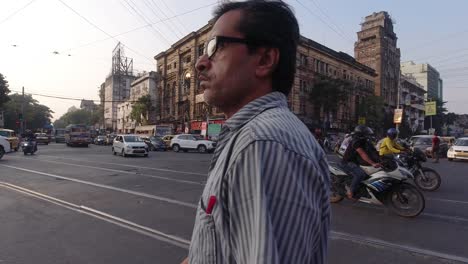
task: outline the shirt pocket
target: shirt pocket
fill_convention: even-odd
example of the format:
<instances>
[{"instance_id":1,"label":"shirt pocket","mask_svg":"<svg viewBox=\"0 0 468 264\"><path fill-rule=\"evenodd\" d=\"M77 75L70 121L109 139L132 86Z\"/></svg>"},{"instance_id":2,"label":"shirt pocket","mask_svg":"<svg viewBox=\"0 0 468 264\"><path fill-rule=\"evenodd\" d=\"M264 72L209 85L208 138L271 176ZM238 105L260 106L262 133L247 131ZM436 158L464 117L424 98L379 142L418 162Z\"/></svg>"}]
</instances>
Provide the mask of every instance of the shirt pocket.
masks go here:
<instances>
[{"instance_id":1,"label":"shirt pocket","mask_svg":"<svg viewBox=\"0 0 468 264\"><path fill-rule=\"evenodd\" d=\"M205 213L205 209L201 208L204 206L199 206L197 212L197 216L196 229L197 233L195 237L192 238L191 247L192 245L191 252L189 262L191 264L213 264L217 263L217 249L218 251L216 232L214 219L213 215Z\"/></svg>"}]
</instances>

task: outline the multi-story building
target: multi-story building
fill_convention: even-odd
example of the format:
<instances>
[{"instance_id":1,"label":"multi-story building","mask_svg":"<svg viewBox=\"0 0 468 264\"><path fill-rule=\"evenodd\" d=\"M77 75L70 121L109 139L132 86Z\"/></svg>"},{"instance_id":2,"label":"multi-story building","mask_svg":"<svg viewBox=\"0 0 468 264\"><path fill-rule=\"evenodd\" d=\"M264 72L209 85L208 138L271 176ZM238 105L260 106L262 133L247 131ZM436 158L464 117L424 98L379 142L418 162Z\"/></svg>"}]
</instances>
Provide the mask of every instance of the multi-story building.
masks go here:
<instances>
[{"instance_id":1,"label":"multi-story building","mask_svg":"<svg viewBox=\"0 0 468 264\"><path fill-rule=\"evenodd\" d=\"M93 100L86 100L82 99L80 105L80 109L83 109L87 111L91 112L95 110L96 110L97 106L94 102Z\"/></svg>"},{"instance_id":2,"label":"multi-story building","mask_svg":"<svg viewBox=\"0 0 468 264\"><path fill-rule=\"evenodd\" d=\"M105 82L104 111L104 121L106 130L117 131L117 105L123 102L129 98L130 94L130 88L131 82L136 78L132 75L116 75L112 74L107 77Z\"/></svg>"},{"instance_id":3,"label":"multi-story building","mask_svg":"<svg viewBox=\"0 0 468 264\"><path fill-rule=\"evenodd\" d=\"M358 40L355 44L354 52L357 61L375 69L377 75L375 78L375 95L382 96L389 112L397 106L398 80L400 73L400 50L397 46L397 37L393 29L393 22L389 14L384 11L368 15L361 24L361 31L357 32Z\"/></svg>"},{"instance_id":4,"label":"multi-story building","mask_svg":"<svg viewBox=\"0 0 468 264\"><path fill-rule=\"evenodd\" d=\"M405 75L414 77L418 83L419 83L423 86L427 93L426 95L426 99L434 100L437 99L443 100L443 82L438 71L433 67L427 63L423 64L417 64L411 61L401 63L401 72Z\"/></svg>"},{"instance_id":5,"label":"multi-story building","mask_svg":"<svg viewBox=\"0 0 468 264\"><path fill-rule=\"evenodd\" d=\"M348 128L357 122L357 106L362 98L373 93L374 87L374 79L376 75L374 70L354 60L351 56L341 52L337 52L305 37L301 37L298 52L297 72L293 88L289 96L288 101L291 110L308 125L314 123L314 117L324 118L330 127L343 128ZM209 123L222 123L225 116L214 107L208 107L204 101L203 92L195 78L195 63L198 58L203 55L206 41L212 24L209 23L197 31L191 33L171 46L171 48L155 56L158 67L157 71L161 76L157 89L161 99L157 123L171 123L179 131L188 130L197 131L201 130L202 122L210 119ZM328 114L310 104L309 94L313 86L314 77L319 75L350 81L354 88L349 91L348 99L338 107L338 110Z\"/></svg>"},{"instance_id":6,"label":"multi-story building","mask_svg":"<svg viewBox=\"0 0 468 264\"><path fill-rule=\"evenodd\" d=\"M324 126L328 128L334 128L347 130L354 126L358 120L358 106L364 98L373 94L375 88L374 79L376 75L374 70L358 62L351 56L342 52L338 52L305 37L301 37L298 49L297 62L297 67L294 85L288 100L290 108L304 123L309 124L325 122ZM349 84L344 101L340 102L336 101L337 107L332 111L327 113L322 109L312 103L310 99L310 93L314 86L315 79L320 76L335 79L339 79Z\"/></svg>"},{"instance_id":7,"label":"multi-story building","mask_svg":"<svg viewBox=\"0 0 468 264\"><path fill-rule=\"evenodd\" d=\"M158 94L156 89L159 76L157 72L151 71L149 72L144 72L136 76L136 78L131 84L128 99L124 102L117 104L117 131L120 133L133 133L136 126L141 125L136 123L136 121L131 119L130 115L132 111L134 103L140 98L146 95L150 96L152 107L148 113L148 117L147 124L154 124L156 121L156 110L159 106Z\"/></svg>"},{"instance_id":8,"label":"multi-story building","mask_svg":"<svg viewBox=\"0 0 468 264\"><path fill-rule=\"evenodd\" d=\"M424 104L426 91L425 91L423 86L416 81L413 77L401 75L400 78L400 106L402 106L404 110L404 114L405 120L413 132L424 130L424 126L425 110Z\"/></svg>"}]
</instances>

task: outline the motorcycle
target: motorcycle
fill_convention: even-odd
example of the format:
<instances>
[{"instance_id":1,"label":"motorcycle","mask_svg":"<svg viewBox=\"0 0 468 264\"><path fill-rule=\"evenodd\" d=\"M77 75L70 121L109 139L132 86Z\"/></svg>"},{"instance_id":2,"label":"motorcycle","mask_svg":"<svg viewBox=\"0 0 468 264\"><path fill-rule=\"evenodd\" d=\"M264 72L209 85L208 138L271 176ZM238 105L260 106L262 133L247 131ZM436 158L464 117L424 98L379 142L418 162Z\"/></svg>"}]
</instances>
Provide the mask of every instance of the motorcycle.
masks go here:
<instances>
[{"instance_id":1,"label":"motorcycle","mask_svg":"<svg viewBox=\"0 0 468 264\"><path fill-rule=\"evenodd\" d=\"M23 143L22 148L24 155L25 155L29 154L34 155L34 154L37 150L37 145L36 141L28 140Z\"/></svg>"},{"instance_id":2,"label":"motorcycle","mask_svg":"<svg viewBox=\"0 0 468 264\"><path fill-rule=\"evenodd\" d=\"M414 176L409 171L400 165L394 160L383 162L383 168L378 168L361 166L368 176L360 185L355 195L360 202L382 206L389 208L395 213L400 216L407 217L415 217L421 213L425 207L425 199L420 190L406 181ZM329 169L331 174L331 189L330 202L337 203L343 200L346 195L346 187L351 185L352 177L336 166L329 165Z\"/></svg>"},{"instance_id":3,"label":"motorcycle","mask_svg":"<svg viewBox=\"0 0 468 264\"><path fill-rule=\"evenodd\" d=\"M402 166L406 168L413 174L414 178L414 182L416 186L422 190L427 191L435 191L440 187L441 183L441 176L433 169L421 166L421 163L427 161L427 157L423 151L417 148L407 153L401 154L396 155L397 161Z\"/></svg>"}]
</instances>

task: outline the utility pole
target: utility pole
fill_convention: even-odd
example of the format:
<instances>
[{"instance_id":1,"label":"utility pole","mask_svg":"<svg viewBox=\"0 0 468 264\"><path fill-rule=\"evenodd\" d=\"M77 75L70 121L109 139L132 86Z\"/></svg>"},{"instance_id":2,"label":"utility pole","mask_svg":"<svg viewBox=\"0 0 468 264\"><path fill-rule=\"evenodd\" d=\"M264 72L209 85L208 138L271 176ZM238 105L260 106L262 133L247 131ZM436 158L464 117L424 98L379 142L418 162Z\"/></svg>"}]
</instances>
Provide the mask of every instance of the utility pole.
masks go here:
<instances>
[{"instance_id":1,"label":"utility pole","mask_svg":"<svg viewBox=\"0 0 468 264\"><path fill-rule=\"evenodd\" d=\"M22 88L22 97L21 112L20 129L20 134L23 134L24 132L24 106L25 102L24 85Z\"/></svg>"}]
</instances>

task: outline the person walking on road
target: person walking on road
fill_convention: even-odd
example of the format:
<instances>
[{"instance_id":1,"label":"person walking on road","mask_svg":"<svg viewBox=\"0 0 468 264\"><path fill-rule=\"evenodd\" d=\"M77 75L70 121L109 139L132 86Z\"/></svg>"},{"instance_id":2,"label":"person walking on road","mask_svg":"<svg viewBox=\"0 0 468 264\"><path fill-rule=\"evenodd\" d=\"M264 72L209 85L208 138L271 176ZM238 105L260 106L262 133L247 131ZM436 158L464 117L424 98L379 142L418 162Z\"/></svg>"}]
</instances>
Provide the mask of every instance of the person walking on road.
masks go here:
<instances>
[{"instance_id":1,"label":"person walking on road","mask_svg":"<svg viewBox=\"0 0 468 264\"><path fill-rule=\"evenodd\" d=\"M439 161L440 141L440 139L437 135L437 132L434 132L434 137L432 139L432 155L433 161L434 163L438 163Z\"/></svg>"},{"instance_id":2,"label":"person walking on road","mask_svg":"<svg viewBox=\"0 0 468 264\"><path fill-rule=\"evenodd\" d=\"M288 109L287 96L292 88L295 72L297 47L300 35L297 21L289 6L282 1L247 0L249 1L222 3L215 12L215 22L205 46L205 52L196 63L200 85L204 90L205 102L222 110L228 118L220 133L217 147L211 162L207 182L198 205L188 257L183 263L197 264L226 263L272 263L326 263L330 220L329 192L330 188L328 164L324 152L306 126Z\"/></svg>"}]
</instances>

